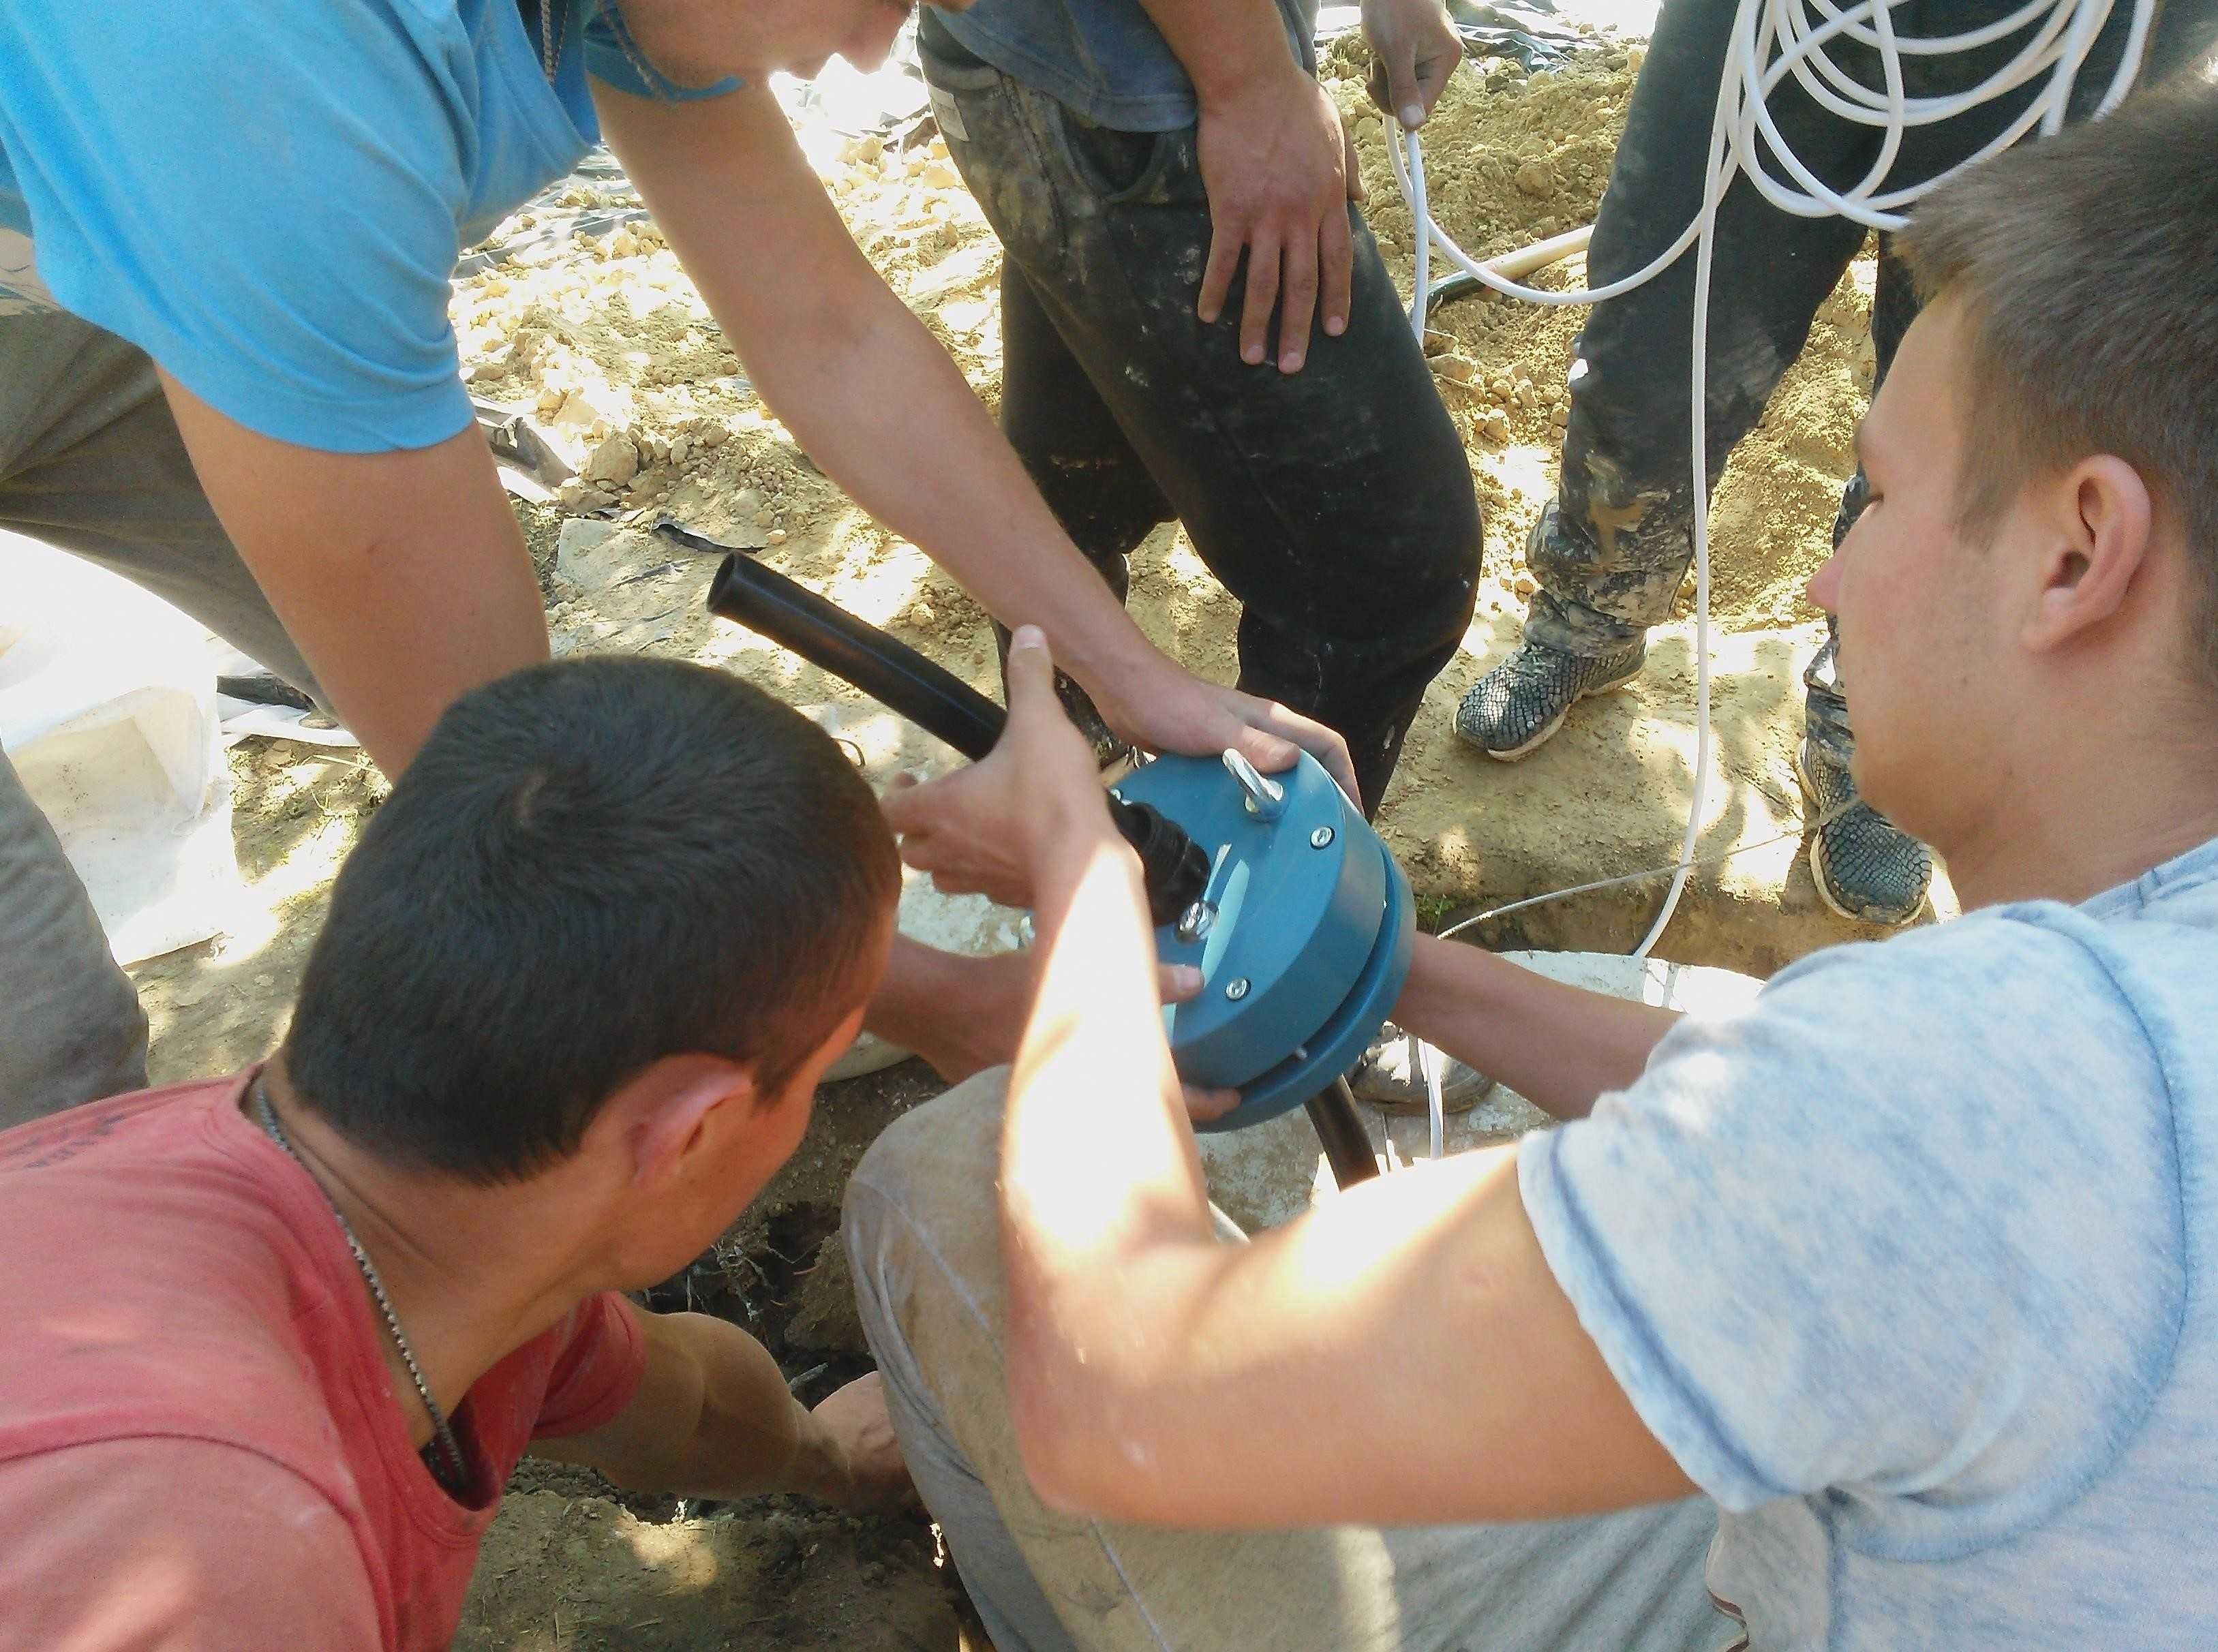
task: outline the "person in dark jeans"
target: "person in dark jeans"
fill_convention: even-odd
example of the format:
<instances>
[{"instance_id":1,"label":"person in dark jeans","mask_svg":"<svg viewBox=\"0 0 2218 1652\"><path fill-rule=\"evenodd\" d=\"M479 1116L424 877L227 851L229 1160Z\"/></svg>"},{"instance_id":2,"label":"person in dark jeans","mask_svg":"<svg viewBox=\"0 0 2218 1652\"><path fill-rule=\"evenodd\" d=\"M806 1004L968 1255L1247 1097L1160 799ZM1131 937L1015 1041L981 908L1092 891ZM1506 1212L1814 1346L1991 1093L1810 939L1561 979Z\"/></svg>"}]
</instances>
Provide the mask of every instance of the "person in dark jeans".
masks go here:
<instances>
[{"instance_id":1,"label":"person in dark jeans","mask_svg":"<svg viewBox=\"0 0 2218 1652\"><path fill-rule=\"evenodd\" d=\"M1366 813L1376 811L1425 688L1453 654L1473 610L1481 529L1467 460L1370 235L1348 198L1348 170L1334 107L1314 79L1313 3L1228 0L981 0L966 11L923 13L919 46L933 106L953 159L1002 244L1003 430L1066 531L1122 598L1128 555L1158 523L1181 521L1201 558L1239 603L1239 685L1318 719L1348 740ZM1436 0L1366 6L1366 26L1394 76L1391 107L1421 121L1461 52ZM1095 733L1081 695L1066 683L1065 702Z\"/></svg>"},{"instance_id":2,"label":"person in dark jeans","mask_svg":"<svg viewBox=\"0 0 2218 1652\"><path fill-rule=\"evenodd\" d=\"M1695 261L1691 252L1641 288L1595 306L1577 343L1558 492L1532 533L1527 555L1537 581L1520 647L1469 691L1458 711L1458 733L1491 757L1514 762L1550 738L1576 700L1626 684L1642 668L1645 631L1665 618L1693 558L1688 378ZM1778 209L1738 176L1719 203L1709 306L1707 457L1710 487L1804 345L1817 312L1867 239L1865 226L1841 218L1803 219ZM1633 94L1589 254L1589 282L1597 287L1632 274L1662 251L1700 211L1715 101L1737 9L1734 0L1671 0L1663 9ZM1929 851L1857 798L1849 767L1855 746L1831 622L1826 640L1806 671L1806 733L1797 764L1813 820L1812 868L1821 897L1842 916L1883 925L1907 923L1923 908L1933 865ZM1822 180L1844 189L1862 178L1878 154L1881 133L1828 113L1789 79L1769 103L1783 138ZM1972 157L2024 108L2031 86L1950 120L1910 130L1890 177L1897 186L1934 176ZM2141 76L2144 85L2209 50L2218 27L2213 0L2161 0ZM1905 91L1911 98L1961 93L1987 77L2023 45L2023 34L1968 53L1902 58ZM1871 330L1882 379L1918 308L1907 275L1882 233ZM2017 9L2016 0L1907 0L1891 14L1899 35L1934 37L1973 31ZM2117 8L2076 80L2071 118L2089 119L2121 62L2130 7ZM1876 53L1841 40L1831 55L1868 85L1882 84ZM1837 546L1867 501L1861 472L1848 483L1833 535Z\"/></svg>"}]
</instances>

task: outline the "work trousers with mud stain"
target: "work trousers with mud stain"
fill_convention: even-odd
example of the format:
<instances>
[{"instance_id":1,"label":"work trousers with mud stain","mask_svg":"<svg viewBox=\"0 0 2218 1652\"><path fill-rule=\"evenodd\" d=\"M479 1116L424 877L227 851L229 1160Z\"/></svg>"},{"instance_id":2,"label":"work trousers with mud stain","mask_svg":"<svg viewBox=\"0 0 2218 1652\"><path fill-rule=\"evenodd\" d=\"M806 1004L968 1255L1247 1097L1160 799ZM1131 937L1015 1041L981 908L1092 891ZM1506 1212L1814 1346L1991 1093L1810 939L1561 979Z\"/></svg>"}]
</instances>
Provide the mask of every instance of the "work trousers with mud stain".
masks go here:
<instances>
[{"instance_id":1,"label":"work trousers with mud stain","mask_svg":"<svg viewBox=\"0 0 2218 1652\"><path fill-rule=\"evenodd\" d=\"M1475 602L1481 528L1467 461L1367 229L1350 208L1355 250L1349 325L1339 339L1314 331L1306 366L1292 376L1240 360L1238 281L1226 315L1207 327L1193 313L1211 232L1193 129L1136 134L1100 127L969 54L926 11L920 38L925 76L954 114L941 122L953 159L1002 244L1003 430L1061 523L1122 600L1127 590L1127 555L1156 524L1180 520L1202 560L1239 603L1239 686L1319 719L1348 739L1366 808L1376 809L1426 685L1455 653Z\"/></svg>"},{"instance_id":2,"label":"work trousers with mud stain","mask_svg":"<svg viewBox=\"0 0 2218 1652\"><path fill-rule=\"evenodd\" d=\"M1695 263L1691 251L1641 288L1595 306L1577 342L1558 494L1531 539L1527 557L1539 585L1524 630L1533 640L1586 657L1613 653L1665 617L1692 560L1690 351ZM1770 204L1744 176L1736 176L1719 206L1709 303L1706 405L1708 484L1713 488L1733 447L1754 427L1825 301L1866 240L1864 226L1840 218L1798 218ZM1737 10L1735 0L1665 0L1634 90L1589 252L1589 280L1596 288L1633 274L1660 254L1701 211L1715 102ZM1854 187L1879 158L1881 134L1831 114L1790 78L1769 102L1782 137L1818 177L1837 189ZM1974 155L2024 108L2034 86L1945 122L1910 129L1890 176L1903 183L1936 175ZM2147 86L2208 51L2218 32L2218 6L2210 0L2161 0L2140 83ZM1903 58L1905 91L1913 99L1967 90L2011 59L2025 35L1965 53ZM1908 272L1883 234L1872 325L1879 374L1883 376L1918 308ZM2010 14L2021 0L1907 0L1891 14L1904 37L1964 34ZM1844 751L1850 738L1831 634L1806 672L1812 737ZM2076 81L2072 118L2088 119L2122 60L2130 7L2118 7ZM1837 40L1831 55L1867 85L1883 84L1874 51ZM1837 546L1864 503L1861 475L1849 481L1833 534Z\"/></svg>"},{"instance_id":3,"label":"work trousers with mud stain","mask_svg":"<svg viewBox=\"0 0 2218 1652\"><path fill-rule=\"evenodd\" d=\"M865 1154L847 1191L843 1229L863 1321L908 1463L999 1652L1716 1652L1740 1643L1740 1627L1714 1610L1703 1580L1704 1560L1717 1525L1714 1506L1701 1497L1596 1518L1495 1525L1198 1533L1121 1525L1052 1513L1032 1492L1010 1430L1002 1355L1006 1303L994 1197L1005 1071L985 1073L895 1122ZM1395 1377L1383 1372L1377 1402L1393 1406ZM1257 1414L1268 1417L1273 1396L1258 1393Z\"/></svg>"},{"instance_id":4,"label":"work trousers with mud stain","mask_svg":"<svg viewBox=\"0 0 2218 1652\"><path fill-rule=\"evenodd\" d=\"M314 692L313 678L207 503L149 358L122 339L63 312L0 315L0 526L109 567L176 605L303 690ZM54 832L0 753L0 1129L84 1101L145 1086L148 1028L132 983L115 962L97 917Z\"/></svg>"}]
</instances>

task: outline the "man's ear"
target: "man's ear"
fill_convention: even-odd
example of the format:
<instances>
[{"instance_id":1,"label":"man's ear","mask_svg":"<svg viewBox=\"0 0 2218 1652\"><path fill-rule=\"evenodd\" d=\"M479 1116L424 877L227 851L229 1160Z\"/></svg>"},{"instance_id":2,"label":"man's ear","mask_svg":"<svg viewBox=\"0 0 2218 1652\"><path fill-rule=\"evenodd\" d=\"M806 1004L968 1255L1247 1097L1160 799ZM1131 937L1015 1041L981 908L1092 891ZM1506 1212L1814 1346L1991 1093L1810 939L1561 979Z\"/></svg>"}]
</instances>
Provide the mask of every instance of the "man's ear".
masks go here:
<instances>
[{"instance_id":1,"label":"man's ear","mask_svg":"<svg viewBox=\"0 0 2218 1652\"><path fill-rule=\"evenodd\" d=\"M2134 467L2113 455L2088 457L2052 484L2054 508L2042 522L2051 530L2041 569L2041 589L2022 633L2024 643L2038 652L2056 648L2114 616L2122 606L2147 558L2152 538L2155 509L2147 486Z\"/></svg>"},{"instance_id":2,"label":"man's ear","mask_svg":"<svg viewBox=\"0 0 2218 1652\"><path fill-rule=\"evenodd\" d=\"M670 1186L687 1175L703 1146L733 1128L741 1128L756 1110L756 1087L751 1067L707 1053L661 1057L629 1080L604 1108L601 1117L630 1160L631 1180L642 1189Z\"/></svg>"}]
</instances>

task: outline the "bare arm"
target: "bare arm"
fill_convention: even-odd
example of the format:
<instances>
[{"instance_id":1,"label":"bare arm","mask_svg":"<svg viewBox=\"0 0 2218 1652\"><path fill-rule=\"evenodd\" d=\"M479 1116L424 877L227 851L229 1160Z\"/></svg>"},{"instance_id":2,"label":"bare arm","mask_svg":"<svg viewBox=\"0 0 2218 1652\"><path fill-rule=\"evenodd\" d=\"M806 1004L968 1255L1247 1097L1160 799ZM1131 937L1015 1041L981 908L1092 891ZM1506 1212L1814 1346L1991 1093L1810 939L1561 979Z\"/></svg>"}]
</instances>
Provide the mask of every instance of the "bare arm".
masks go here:
<instances>
[{"instance_id":1,"label":"bare arm","mask_svg":"<svg viewBox=\"0 0 2218 1652\"><path fill-rule=\"evenodd\" d=\"M1654 1047L1681 1018L1681 1012L1622 999L1554 981L1476 947L1419 936L1395 1017L1398 1024L1502 1082L1558 1119L1583 1117L1601 1094L1629 1086L1639 1077Z\"/></svg>"},{"instance_id":2,"label":"bare arm","mask_svg":"<svg viewBox=\"0 0 2218 1652\"><path fill-rule=\"evenodd\" d=\"M0 1642L12 1648L64 1648L77 1652L233 1652L240 1647L315 1647L319 1652L373 1652L388 1645L359 1536L325 1491L274 1460L239 1446L159 1434L95 1441L15 1456L0 1463L0 1549L9 1558Z\"/></svg>"},{"instance_id":3,"label":"bare arm","mask_svg":"<svg viewBox=\"0 0 2218 1652\"><path fill-rule=\"evenodd\" d=\"M369 455L330 454L262 436L208 405L164 374L162 381L201 485L223 525L342 717L388 777L405 770L442 710L465 690L548 655L544 613L533 568L484 440L474 427L431 448Z\"/></svg>"},{"instance_id":4,"label":"bare arm","mask_svg":"<svg viewBox=\"0 0 2218 1652\"><path fill-rule=\"evenodd\" d=\"M1315 752L1352 791L1353 770L1338 735L1282 708L1191 677L1153 648L1065 535L953 362L886 287L852 242L767 92L753 89L693 103L654 103L597 85L594 91L606 133L763 395L823 467L872 514L928 552L1005 622L1038 624L1053 637L1060 658L1118 732L1153 749L1205 753L1237 745L1263 768L1286 767L1299 745Z\"/></svg>"},{"instance_id":5,"label":"bare arm","mask_svg":"<svg viewBox=\"0 0 2218 1652\"><path fill-rule=\"evenodd\" d=\"M641 1314L647 1360L641 1387L623 1412L595 1431L536 1444L533 1454L597 1468L626 1489L726 1499L775 1491L795 1491L844 1507L864 1507L900 1500L908 1494L908 1482L875 1375L847 1386L812 1412L793 1399L774 1361L759 1342L728 1321L699 1314Z\"/></svg>"},{"instance_id":6,"label":"bare arm","mask_svg":"<svg viewBox=\"0 0 2218 1652\"><path fill-rule=\"evenodd\" d=\"M1024 950L977 958L945 952L896 934L887 972L866 1009L865 1024L871 1032L920 1055L945 1080L953 1083L986 1068L1005 1064L1013 1057L1031 993L1031 958Z\"/></svg>"},{"instance_id":7,"label":"bare arm","mask_svg":"<svg viewBox=\"0 0 2218 1652\"><path fill-rule=\"evenodd\" d=\"M1013 1421L1033 1484L1050 1503L1107 1517L1203 1527L1505 1519L1596 1511L1685 1494L1691 1486L1633 1412L1548 1269L1521 1204L1512 1153L1465 1156L1348 1191L1296 1223L1243 1247L1214 1241L1199 1167L1156 1012L1151 945L1134 859L1101 820L1084 748L1056 713L1044 652L1021 645L1011 653L1012 718L1003 745L988 762L938 783L948 830L989 819L1021 821L1038 893L1042 981L1010 1085L1001 1166L1004 1261L1009 1292L1007 1367Z\"/></svg>"},{"instance_id":8,"label":"bare arm","mask_svg":"<svg viewBox=\"0 0 2218 1652\"><path fill-rule=\"evenodd\" d=\"M165 374L162 380L201 482L227 531L344 720L388 777L400 774L447 705L469 688L548 656L543 605L526 549L483 439L474 428L431 449L363 455L331 454L265 438L215 411ZM1013 1049L1024 995L1012 978L1022 962L969 961L897 937L895 958L870 1011L871 1030L923 1055L951 1079L1007 1061ZM947 1005L965 1001L1001 1005L1001 1013L950 1018Z\"/></svg>"}]
</instances>

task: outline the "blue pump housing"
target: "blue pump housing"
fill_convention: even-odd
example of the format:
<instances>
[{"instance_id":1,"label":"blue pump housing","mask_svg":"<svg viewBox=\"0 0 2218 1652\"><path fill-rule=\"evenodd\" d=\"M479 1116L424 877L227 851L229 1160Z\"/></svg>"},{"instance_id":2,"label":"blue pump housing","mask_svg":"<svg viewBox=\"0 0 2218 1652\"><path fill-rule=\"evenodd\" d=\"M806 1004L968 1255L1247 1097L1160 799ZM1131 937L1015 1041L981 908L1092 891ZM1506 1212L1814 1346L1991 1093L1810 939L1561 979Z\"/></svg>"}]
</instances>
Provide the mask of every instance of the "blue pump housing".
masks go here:
<instances>
[{"instance_id":1,"label":"blue pump housing","mask_svg":"<svg viewBox=\"0 0 2218 1652\"><path fill-rule=\"evenodd\" d=\"M1199 1129L1217 1132L1261 1123L1302 1104L1352 1067L1389 1017L1409 971L1415 931L1414 901L1407 879L1373 830L1315 759L1304 753L1295 768L1268 777L1280 795L1253 791L1224 761L1185 757L1158 758L1112 788L1129 801L1149 803L1186 831L1207 855L1211 873L1197 911L1155 931L1162 960L1199 966L1204 982L1199 996L1163 1011L1174 1063L1186 1082L1241 1091L1241 1104Z\"/></svg>"}]
</instances>

